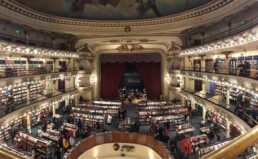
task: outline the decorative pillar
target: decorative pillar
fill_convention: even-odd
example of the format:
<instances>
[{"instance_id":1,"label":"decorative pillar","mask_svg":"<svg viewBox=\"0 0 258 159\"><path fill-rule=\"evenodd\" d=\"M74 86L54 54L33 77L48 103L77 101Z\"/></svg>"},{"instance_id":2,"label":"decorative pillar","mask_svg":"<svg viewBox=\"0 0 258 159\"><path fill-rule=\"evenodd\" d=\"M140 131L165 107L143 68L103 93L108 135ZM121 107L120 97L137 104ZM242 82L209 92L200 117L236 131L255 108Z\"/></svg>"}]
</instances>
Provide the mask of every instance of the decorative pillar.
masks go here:
<instances>
[{"instance_id":1,"label":"decorative pillar","mask_svg":"<svg viewBox=\"0 0 258 159\"><path fill-rule=\"evenodd\" d=\"M230 123L227 119L226 122L226 138L230 138Z\"/></svg>"},{"instance_id":2,"label":"decorative pillar","mask_svg":"<svg viewBox=\"0 0 258 159\"><path fill-rule=\"evenodd\" d=\"M185 98L182 96L181 100L183 101L181 102L183 107L184 105L185 107Z\"/></svg>"},{"instance_id":3,"label":"decorative pillar","mask_svg":"<svg viewBox=\"0 0 258 159\"><path fill-rule=\"evenodd\" d=\"M53 103L52 106L52 111L54 113L52 113L54 117L56 114L56 104L58 103Z\"/></svg>"},{"instance_id":4,"label":"decorative pillar","mask_svg":"<svg viewBox=\"0 0 258 159\"><path fill-rule=\"evenodd\" d=\"M59 58L52 58L53 60L53 70L54 72L58 72L59 70L58 71L55 69L59 68L56 66L56 60Z\"/></svg>"},{"instance_id":5,"label":"decorative pillar","mask_svg":"<svg viewBox=\"0 0 258 159\"><path fill-rule=\"evenodd\" d=\"M26 70L28 71L29 69L29 62L30 62L32 58L35 58L33 56L29 56L25 55L26 56L22 56L20 57L26 58L27 62L26 60ZM29 73L30 72L28 72L28 73Z\"/></svg>"},{"instance_id":6,"label":"decorative pillar","mask_svg":"<svg viewBox=\"0 0 258 159\"><path fill-rule=\"evenodd\" d=\"M226 97L227 109L231 108L230 107L230 87L228 86L226 86Z\"/></svg>"},{"instance_id":7,"label":"decorative pillar","mask_svg":"<svg viewBox=\"0 0 258 159\"><path fill-rule=\"evenodd\" d=\"M229 74L229 61L232 59L228 56L232 53L234 52L232 51L226 51L221 53L225 55L225 70L226 68L225 72L222 73L225 73Z\"/></svg>"},{"instance_id":8,"label":"decorative pillar","mask_svg":"<svg viewBox=\"0 0 258 159\"><path fill-rule=\"evenodd\" d=\"M202 92L205 96L206 99L206 94L205 81L202 81Z\"/></svg>"},{"instance_id":9,"label":"decorative pillar","mask_svg":"<svg viewBox=\"0 0 258 159\"><path fill-rule=\"evenodd\" d=\"M206 119L207 108L206 107L202 107L203 111L202 112L202 119L206 120Z\"/></svg>"},{"instance_id":10,"label":"decorative pillar","mask_svg":"<svg viewBox=\"0 0 258 159\"><path fill-rule=\"evenodd\" d=\"M204 69L205 67L205 59L203 58L207 55L199 55L200 58L201 56L201 63L200 70L201 72L206 70Z\"/></svg>"},{"instance_id":11,"label":"decorative pillar","mask_svg":"<svg viewBox=\"0 0 258 159\"><path fill-rule=\"evenodd\" d=\"M192 110L195 110L196 108L195 103L196 105L195 101L191 101L191 106Z\"/></svg>"},{"instance_id":12,"label":"decorative pillar","mask_svg":"<svg viewBox=\"0 0 258 159\"><path fill-rule=\"evenodd\" d=\"M31 113L27 114L27 120L26 118L27 122L27 130L30 134L31 132L31 124L32 126L31 120L32 122L31 117Z\"/></svg>"}]
</instances>

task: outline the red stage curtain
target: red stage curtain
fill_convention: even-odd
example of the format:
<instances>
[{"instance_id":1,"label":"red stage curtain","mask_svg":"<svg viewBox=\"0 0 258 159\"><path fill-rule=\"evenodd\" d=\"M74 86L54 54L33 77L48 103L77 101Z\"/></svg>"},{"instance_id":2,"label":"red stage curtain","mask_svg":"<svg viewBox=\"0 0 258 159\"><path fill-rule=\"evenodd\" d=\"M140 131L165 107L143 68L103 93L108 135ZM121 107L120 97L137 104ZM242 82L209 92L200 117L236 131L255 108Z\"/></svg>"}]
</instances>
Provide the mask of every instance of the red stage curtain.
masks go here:
<instances>
[{"instance_id":1,"label":"red stage curtain","mask_svg":"<svg viewBox=\"0 0 258 159\"><path fill-rule=\"evenodd\" d=\"M125 69L126 63L101 63L101 96L104 100L105 99L113 100L118 98L118 91L120 82Z\"/></svg>"},{"instance_id":2,"label":"red stage curtain","mask_svg":"<svg viewBox=\"0 0 258 159\"><path fill-rule=\"evenodd\" d=\"M135 66L141 76L142 80L143 80L147 95L147 98L150 99L159 99L159 97L161 94L161 74L160 62L158 63L151 62L149 63L134 63Z\"/></svg>"}]
</instances>

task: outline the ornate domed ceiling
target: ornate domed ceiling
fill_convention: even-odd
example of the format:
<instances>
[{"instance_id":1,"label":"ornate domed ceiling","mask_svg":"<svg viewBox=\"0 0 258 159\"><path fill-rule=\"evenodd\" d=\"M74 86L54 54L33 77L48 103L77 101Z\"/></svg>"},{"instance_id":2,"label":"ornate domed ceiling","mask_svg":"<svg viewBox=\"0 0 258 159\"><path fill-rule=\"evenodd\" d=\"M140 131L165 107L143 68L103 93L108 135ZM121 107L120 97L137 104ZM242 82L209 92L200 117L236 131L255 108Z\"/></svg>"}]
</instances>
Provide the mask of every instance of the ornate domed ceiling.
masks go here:
<instances>
[{"instance_id":1,"label":"ornate domed ceiling","mask_svg":"<svg viewBox=\"0 0 258 159\"><path fill-rule=\"evenodd\" d=\"M81 19L104 20L124 20L156 18L157 17L167 16L179 13L199 7L215 0L14 0L19 3L37 11L57 16L73 18Z\"/></svg>"}]
</instances>

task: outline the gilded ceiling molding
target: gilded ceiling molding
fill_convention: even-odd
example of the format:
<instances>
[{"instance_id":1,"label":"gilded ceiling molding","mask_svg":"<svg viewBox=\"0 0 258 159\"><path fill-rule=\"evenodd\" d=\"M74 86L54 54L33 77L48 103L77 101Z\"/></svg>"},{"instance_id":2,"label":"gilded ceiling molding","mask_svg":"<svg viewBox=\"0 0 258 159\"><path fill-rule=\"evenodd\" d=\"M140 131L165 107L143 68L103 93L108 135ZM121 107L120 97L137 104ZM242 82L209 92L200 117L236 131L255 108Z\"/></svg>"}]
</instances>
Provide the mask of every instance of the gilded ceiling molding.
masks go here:
<instances>
[{"instance_id":1,"label":"gilded ceiling molding","mask_svg":"<svg viewBox=\"0 0 258 159\"><path fill-rule=\"evenodd\" d=\"M162 17L149 19L131 20L115 20L111 21L105 20L94 20L76 19L53 16L48 14L41 13L23 6L16 2L12 0L0 0L0 8L3 14L0 16L5 19L8 18L15 22L15 21L39 28L49 30L56 31L56 30L68 33L78 34L76 35L89 34L98 35L119 33L122 34L140 33L143 34L148 32L149 33L169 31L173 31L178 32L184 29L192 27L201 25L211 21L221 19L221 16L225 16L234 12L236 12L242 9L247 5L251 5L257 1L255 0L217 0L202 6L186 12L169 16Z\"/></svg>"}]
</instances>

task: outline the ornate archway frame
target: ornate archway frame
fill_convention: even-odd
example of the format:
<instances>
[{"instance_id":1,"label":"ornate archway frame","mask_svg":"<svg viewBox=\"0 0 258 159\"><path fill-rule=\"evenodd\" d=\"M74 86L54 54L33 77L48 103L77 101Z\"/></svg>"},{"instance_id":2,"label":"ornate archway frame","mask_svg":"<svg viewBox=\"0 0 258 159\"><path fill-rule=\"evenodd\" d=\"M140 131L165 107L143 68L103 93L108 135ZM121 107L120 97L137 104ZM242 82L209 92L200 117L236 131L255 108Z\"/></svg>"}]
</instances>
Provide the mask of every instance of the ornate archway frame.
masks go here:
<instances>
[{"instance_id":1,"label":"ornate archway frame","mask_svg":"<svg viewBox=\"0 0 258 159\"><path fill-rule=\"evenodd\" d=\"M91 75L96 77L95 85L93 87L93 98L96 99L100 98L101 84L101 69L100 56L103 54L109 54L120 53L116 50L102 50L98 52L97 52L95 57L94 64L93 64L95 69L93 71ZM165 78L168 72L167 72L166 68L167 66L166 53L164 50L160 49L145 49L140 52L141 54L156 53L157 53L161 55L161 76L161 90L162 94L165 99L168 97L167 88L168 90L167 82L166 84Z\"/></svg>"}]
</instances>

